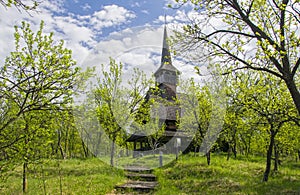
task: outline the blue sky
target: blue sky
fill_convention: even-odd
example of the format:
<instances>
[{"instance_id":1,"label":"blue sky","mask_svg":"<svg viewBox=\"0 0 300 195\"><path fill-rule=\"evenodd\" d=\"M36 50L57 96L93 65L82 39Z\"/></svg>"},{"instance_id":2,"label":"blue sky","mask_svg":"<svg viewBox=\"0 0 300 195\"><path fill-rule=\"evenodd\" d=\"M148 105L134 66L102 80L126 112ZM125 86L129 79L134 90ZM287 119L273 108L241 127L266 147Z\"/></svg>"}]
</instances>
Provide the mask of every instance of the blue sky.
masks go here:
<instances>
[{"instance_id":1,"label":"blue sky","mask_svg":"<svg viewBox=\"0 0 300 195\"><path fill-rule=\"evenodd\" d=\"M126 8L129 11L135 14L137 16L134 18L132 18L129 25L143 25L147 23L151 23L156 20L158 16L174 12L175 11L166 7L167 2L160 0L145 1L127 0L123 0L97 1L80 1L68 0L65 5L70 12L75 13L82 15L91 14L100 10L98 9L106 6L115 5Z\"/></svg>"},{"instance_id":2,"label":"blue sky","mask_svg":"<svg viewBox=\"0 0 300 195\"><path fill-rule=\"evenodd\" d=\"M110 0L102 1L84 0L86 1L78 0L68 0L64 2L63 7L67 11L61 14L66 16L72 13L73 14L84 16L91 15L100 11L100 10L108 12L111 11L113 12L113 8L115 5L115 10L126 10L126 14L124 11L123 13L125 17L127 13L127 18L126 22L120 22L120 24L111 26L101 29L102 33L102 36L107 36L111 32L115 30L120 30L127 27L134 26L138 26L148 24L152 24L161 16L165 14L174 14L175 10L168 8L167 7L168 2L161 0L144 1L128 0ZM115 12L115 18L118 18ZM122 11L119 12L120 15Z\"/></svg>"},{"instance_id":3,"label":"blue sky","mask_svg":"<svg viewBox=\"0 0 300 195\"><path fill-rule=\"evenodd\" d=\"M165 15L167 20L168 27L170 34L173 27L178 27L189 20L188 18L196 14L188 5L180 9L171 9L166 6L175 2L172 0L145 0L143 1L131 0L43 0L38 7L38 12L31 12L31 16L24 11L20 13L17 9L13 8L7 9L0 7L0 23L1 27L0 34L0 54L1 64L3 64L5 58L14 48L14 41L13 34L15 25L20 25L23 20L30 22L32 30L37 30L42 19L45 23L44 33L54 32L54 38L57 40L65 40L65 46L73 51L73 57L78 63L78 67L95 66L100 67L100 64L107 64L110 57L120 59L126 66L126 70L132 70L133 67L138 67L149 73L153 72L157 69L159 65ZM187 64L182 61L173 60L175 66L187 75L194 74L193 66Z\"/></svg>"}]
</instances>

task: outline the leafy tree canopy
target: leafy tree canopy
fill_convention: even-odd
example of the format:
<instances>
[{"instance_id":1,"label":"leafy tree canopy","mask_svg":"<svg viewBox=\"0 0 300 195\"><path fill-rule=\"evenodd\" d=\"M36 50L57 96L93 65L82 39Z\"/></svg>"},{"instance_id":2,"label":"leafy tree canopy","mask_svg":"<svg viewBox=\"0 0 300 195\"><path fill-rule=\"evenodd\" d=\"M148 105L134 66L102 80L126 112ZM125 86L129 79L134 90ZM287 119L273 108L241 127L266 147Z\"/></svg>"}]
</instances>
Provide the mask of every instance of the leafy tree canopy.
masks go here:
<instances>
[{"instance_id":1,"label":"leafy tree canopy","mask_svg":"<svg viewBox=\"0 0 300 195\"><path fill-rule=\"evenodd\" d=\"M210 0L206 1L192 0L176 0L180 5L190 3L193 5L198 14L191 22L184 27L184 34L177 33L177 37L183 47L182 49L192 51L200 47L204 50L201 55L197 55L197 60L202 60L213 59L213 63L228 67L226 73L242 69L249 69L266 72L276 76L284 81L296 106L299 114L300 112L300 105L299 80L299 71L300 62L299 53L300 41L299 37L300 7L300 2L295 0L247 0L243 1L233 0Z\"/></svg>"}]
</instances>

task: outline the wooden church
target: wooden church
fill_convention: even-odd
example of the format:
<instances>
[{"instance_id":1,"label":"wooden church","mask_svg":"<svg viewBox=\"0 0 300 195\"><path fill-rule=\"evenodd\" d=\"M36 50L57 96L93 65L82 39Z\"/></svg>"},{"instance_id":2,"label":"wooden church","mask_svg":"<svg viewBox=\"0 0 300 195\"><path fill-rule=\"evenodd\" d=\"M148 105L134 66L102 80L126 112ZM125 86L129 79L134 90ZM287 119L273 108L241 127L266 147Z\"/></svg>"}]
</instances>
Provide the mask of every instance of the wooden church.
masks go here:
<instances>
[{"instance_id":1,"label":"wooden church","mask_svg":"<svg viewBox=\"0 0 300 195\"><path fill-rule=\"evenodd\" d=\"M153 98L156 99L163 99L167 104L163 107L164 117L159 119L161 123L164 123L164 130L158 139L155 148L149 143L151 139L151 135L147 135L143 132L136 132L129 137L126 141L129 142L133 142L134 150L133 157L146 154L148 150L153 153L154 148L156 152L161 151L165 153L172 153L176 150L180 150L181 142L186 138L182 132L178 130L178 123L177 119L180 114L180 107L175 102L179 95L181 95L177 93L177 86L180 72L173 66L169 47L168 40L166 25L164 28L163 41L163 45L161 59L161 64L154 74L157 87L156 93L149 90L145 98L148 100ZM171 147L166 147L167 142ZM168 143L171 141L172 143Z\"/></svg>"}]
</instances>

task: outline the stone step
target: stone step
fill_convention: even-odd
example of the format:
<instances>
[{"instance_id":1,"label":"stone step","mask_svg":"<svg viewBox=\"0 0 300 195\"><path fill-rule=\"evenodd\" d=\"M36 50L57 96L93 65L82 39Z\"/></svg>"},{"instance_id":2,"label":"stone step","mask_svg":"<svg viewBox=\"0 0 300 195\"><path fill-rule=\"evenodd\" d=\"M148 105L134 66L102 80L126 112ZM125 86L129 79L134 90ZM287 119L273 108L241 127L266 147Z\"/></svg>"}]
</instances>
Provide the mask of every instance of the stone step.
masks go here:
<instances>
[{"instance_id":1,"label":"stone step","mask_svg":"<svg viewBox=\"0 0 300 195\"><path fill-rule=\"evenodd\" d=\"M116 190L118 191L127 192L132 192L147 193L153 191L158 184L158 182L152 181L135 181L131 180L126 183L122 185L116 186Z\"/></svg>"},{"instance_id":2,"label":"stone step","mask_svg":"<svg viewBox=\"0 0 300 195\"><path fill-rule=\"evenodd\" d=\"M124 170L128 172L132 172L147 173L152 173L152 169L150 169L145 167L131 166L127 166L129 167L125 167Z\"/></svg>"},{"instance_id":3,"label":"stone step","mask_svg":"<svg viewBox=\"0 0 300 195\"><path fill-rule=\"evenodd\" d=\"M130 180L143 181L156 181L156 176L154 174L144 173L140 173L128 172L130 173L126 173L127 178L132 179Z\"/></svg>"}]
</instances>

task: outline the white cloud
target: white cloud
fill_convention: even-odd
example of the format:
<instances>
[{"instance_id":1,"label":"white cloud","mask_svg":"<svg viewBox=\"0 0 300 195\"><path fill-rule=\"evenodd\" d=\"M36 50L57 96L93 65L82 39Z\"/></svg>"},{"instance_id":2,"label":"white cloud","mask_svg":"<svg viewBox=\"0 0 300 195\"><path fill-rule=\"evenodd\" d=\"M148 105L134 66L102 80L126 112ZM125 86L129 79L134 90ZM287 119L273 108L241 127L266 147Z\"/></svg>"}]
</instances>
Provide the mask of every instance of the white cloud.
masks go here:
<instances>
[{"instance_id":1,"label":"white cloud","mask_svg":"<svg viewBox=\"0 0 300 195\"><path fill-rule=\"evenodd\" d=\"M162 36L163 30L157 26L155 28L151 27L139 27L126 29L123 31L112 33L110 37L107 39L98 43L94 51L89 54L84 62L83 61L84 66L93 66L100 67L101 64L109 64L109 57L111 57L122 63L126 65L127 70L125 75L128 76L132 73L134 67L139 67L144 71L151 75L151 72L154 72L159 65L158 64L154 64L155 60L151 58L151 54L156 52L160 55L162 43ZM100 72L100 69L97 70Z\"/></svg>"},{"instance_id":2,"label":"white cloud","mask_svg":"<svg viewBox=\"0 0 300 195\"><path fill-rule=\"evenodd\" d=\"M32 17L25 13L19 13L16 9L12 8L8 11L0 8L1 27L0 34L0 43L2 47L0 49L1 65L4 61L4 56L7 56L9 52L13 50L14 44L13 34L14 30L13 25L20 25L21 21L25 19L31 23L31 28L35 31L37 30L41 20L45 21L44 33L54 32L54 38L57 40L64 39L67 47L73 50L73 57L78 63L82 67L92 66L100 67L101 64L108 64L110 57L116 58L125 63L128 69L125 76L129 78L130 71L134 67L139 67L148 74L151 75L160 65L160 59L163 35L163 30L162 26L155 26L147 25L140 27L126 29L120 32L111 33L110 37L100 42L96 41L96 36L100 34L104 28L113 27L128 23L132 19L136 17L135 13L117 5L109 5L104 7L90 15L77 15L66 12L59 0L53 1L43 1L43 3L39 8L40 12L36 13L32 13ZM173 63L178 69L188 76L194 73L191 65L186 65L181 61L174 58ZM170 23L180 19L178 15L182 13L177 12L177 16L167 16L167 22ZM162 24L164 21L164 16L160 16L158 19ZM56 13L64 13L62 14L54 14Z\"/></svg>"},{"instance_id":3,"label":"white cloud","mask_svg":"<svg viewBox=\"0 0 300 195\"><path fill-rule=\"evenodd\" d=\"M165 22L169 23L173 22L174 18L174 16L167 15L165 16L161 15L158 17L159 18L155 20L154 23L165 23Z\"/></svg>"},{"instance_id":4,"label":"white cloud","mask_svg":"<svg viewBox=\"0 0 300 195\"><path fill-rule=\"evenodd\" d=\"M199 14L194 10L191 10L187 11L183 9L181 10L177 10L175 14L173 15L166 15L166 22L169 23L174 23L178 24L189 23L192 21L197 20L199 18ZM161 15L153 22L156 23L164 23L165 21L165 16Z\"/></svg>"},{"instance_id":5,"label":"white cloud","mask_svg":"<svg viewBox=\"0 0 300 195\"><path fill-rule=\"evenodd\" d=\"M14 45L14 40L13 36L14 30L14 25L20 26L22 20L28 21L31 25L31 30L36 31L39 27L41 20L45 21L44 33L54 32L54 37L56 40L65 39L66 47L73 50L73 57L80 64L86 56L91 48L92 48L97 44L96 36L102 33L103 28L122 25L131 21L129 20L137 16L134 13L122 7L115 5L104 6L100 10L95 12L91 15L77 15L70 13L66 13L66 11L63 7L63 1L59 0L46 0L42 2L38 8L38 12L31 12L31 16L25 12L21 13L15 8L11 8L6 11L1 5L0 10L0 18L1 23L0 40L1 47L0 50L0 60L1 58L0 67L4 62L5 56L8 56L9 52L13 51Z\"/></svg>"},{"instance_id":6,"label":"white cloud","mask_svg":"<svg viewBox=\"0 0 300 195\"><path fill-rule=\"evenodd\" d=\"M132 19L136 17L136 15L132 12L122 7L115 5L107 5L109 6L104 6L102 10L98 11L93 14L91 19L90 21L92 25L93 25L95 29L99 30L105 27L109 27L118 25L126 23L128 23L130 19Z\"/></svg>"},{"instance_id":7,"label":"white cloud","mask_svg":"<svg viewBox=\"0 0 300 195\"><path fill-rule=\"evenodd\" d=\"M86 3L82 6L81 6L84 11L90 10L91 8L91 6L87 3Z\"/></svg>"},{"instance_id":8,"label":"white cloud","mask_svg":"<svg viewBox=\"0 0 300 195\"><path fill-rule=\"evenodd\" d=\"M100 68L100 64L109 65L109 57L111 57L118 62L122 62L124 66L123 75L123 80L124 82L131 78L133 72L133 68L138 68L145 72L149 77L157 70L160 65L162 48L163 36L163 26L143 26L139 27L126 29L123 31L112 33L110 37L106 40L99 42L96 47L94 51L89 54L83 62L84 66L95 66L99 75L101 71ZM173 56L173 64L178 70L182 72L182 78L185 79L192 77L194 77L196 81L200 80L199 76L195 74L194 66L181 59L177 58Z\"/></svg>"},{"instance_id":9,"label":"white cloud","mask_svg":"<svg viewBox=\"0 0 300 195\"><path fill-rule=\"evenodd\" d=\"M132 7L140 7L141 6L139 2L134 2L136 3L132 3L131 6Z\"/></svg>"},{"instance_id":10,"label":"white cloud","mask_svg":"<svg viewBox=\"0 0 300 195\"><path fill-rule=\"evenodd\" d=\"M45 12L54 13L52 12L61 13L67 11L63 8L64 2L65 1L59 0L44 0L46 1L42 1L40 5L38 6L37 10L40 11L40 14L45 14Z\"/></svg>"},{"instance_id":11,"label":"white cloud","mask_svg":"<svg viewBox=\"0 0 300 195\"><path fill-rule=\"evenodd\" d=\"M147 10L141 10L142 13L149 15L149 11Z\"/></svg>"},{"instance_id":12,"label":"white cloud","mask_svg":"<svg viewBox=\"0 0 300 195\"><path fill-rule=\"evenodd\" d=\"M183 2L182 4L183 0L179 0L177 3L176 0L165 0L165 5L166 5L165 9L169 9L168 5L169 6L170 4L172 8L180 8L178 7L183 8L188 8L193 7L193 4L189 1L187 1L187 2L183 4Z\"/></svg>"}]
</instances>

